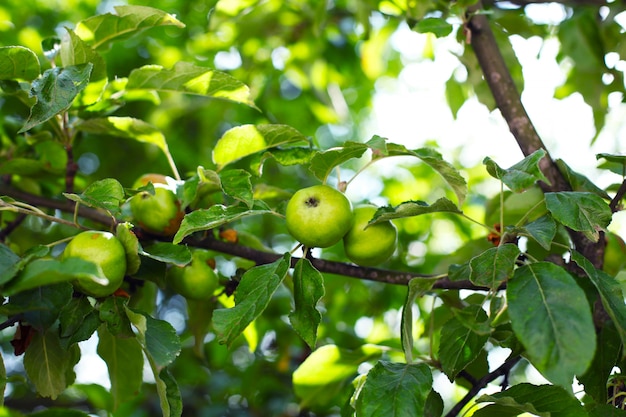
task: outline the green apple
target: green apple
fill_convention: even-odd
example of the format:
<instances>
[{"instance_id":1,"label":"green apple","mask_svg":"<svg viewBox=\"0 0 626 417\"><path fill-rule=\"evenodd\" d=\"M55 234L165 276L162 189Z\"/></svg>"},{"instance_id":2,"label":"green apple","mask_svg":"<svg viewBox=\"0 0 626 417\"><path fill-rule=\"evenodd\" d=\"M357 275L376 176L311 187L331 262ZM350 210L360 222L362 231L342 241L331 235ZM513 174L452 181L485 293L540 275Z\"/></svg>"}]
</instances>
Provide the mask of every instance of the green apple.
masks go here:
<instances>
[{"instance_id":1,"label":"green apple","mask_svg":"<svg viewBox=\"0 0 626 417\"><path fill-rule=\"evenodd\" d=\"M343 193L327 185L316 185L297 191L288 202L286 210L286 223L289 233L302 244L309 248L316 247L323 248L331 246L341 240L351 227L353 218L351 203Z\"/></svg>"},{"instance_id":2,"label":"green apple","mask_svg":"<svg viewBox=\"0 0 626 417\"><path fill-rule=\"evenodd\" d=\"M68 243L62 255L63 259L76 257L99 265L108 281L108 284L104 285L88 278L79 279L73 283L76 289L88 295L98 298L108 296L117 290L121 285L126 272L126 257L125 250L121 242L112 233L101 231L86 231L78 234Z\"/></svg>"},{"instance_id":3,"label":"green apple","mask_svg":"<svg viewBox=\"0 0 626 417\"><path fill-rule=\"evenodd\" d=\"M172 236L177 232L185 213L181 209L181 205L176 195L166 184L156 183L154 186L154 195L147 191L141 191L130 199L130 209L136 223L142 228L152 233L167 236Z\"/></svg>"},{"instance_id":4,"label":"green apple","mask_svg":"<svg viewBox=\"0 0 626 417\"><path fill-rule=\"evenodd\" d=\"M188 299L195 300L209 300L213 295L218 285L219 280L217 275L213 268L214 261L210 252L203 250L197 249L192 252L192 260L190 264L184 267L170 266L166 273L166 280L167 284L172 290Z\"/></svg>"},{"instance_id":5,"label":"green apple","mask_svg":"<svg viewBox=\"0 0 626 417\"><path fill-rule=\"evenodd\" d=\"M385 221L368 226L369 222L373 217L378 208L372 206L361 206L354 209L354 220L353 225L343 239L345 253L348 258L357 265L364 266L373 266L381 264L389 258L395 250L397 242L397 230L394 224L389 221Z\"/></svg>"}]
</instances>

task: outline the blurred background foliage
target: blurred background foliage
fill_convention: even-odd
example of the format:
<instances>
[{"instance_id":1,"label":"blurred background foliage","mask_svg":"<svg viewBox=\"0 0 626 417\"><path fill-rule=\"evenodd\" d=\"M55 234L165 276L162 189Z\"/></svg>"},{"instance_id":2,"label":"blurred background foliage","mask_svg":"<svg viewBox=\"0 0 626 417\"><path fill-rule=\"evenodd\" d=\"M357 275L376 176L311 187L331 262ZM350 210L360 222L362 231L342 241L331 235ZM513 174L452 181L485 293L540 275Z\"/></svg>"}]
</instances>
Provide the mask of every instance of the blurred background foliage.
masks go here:
<instances>
[{"instance_id":1,"label":"blurred background foliage","mask_svg":"<svg viewBox=\"0 0 626 417\"><path fill-rule=\"evenodd\" d=\"M90 16L111 11L116 4L148 5L175 15L187 27L161 27L116 45L104 54L109 80L127 76L132 69L151 63L170 67L180 60L222 70L250 86L257 110L234 103L175 93L129 103L114 114L144 119L163 131L182 177L193 175L197 167L214 168L210 154L216 141L227 129L241 124L278 123L294 126L320 148L329 148L347 140L364 141L364 126L371 117L372 99L378 85L387 78L397 78L407 62L405 57L389 44L391 35L404 24L418 31L455 31L460 47L459 68L448 81L446 95L453 115L473 94L492 111L495 107L470 48L466 49L461 14L468 1L338 0L334 1L276 0L138 0L125 2L90 0L4 0L0 5L0 46L23 45L42 55L41 43L45 38L63 35L64 28ZM310 352L285 321L291 307L289 294L279 292L257 324L255 350L242 338L229 351L209 334L197 357L184 298L163 292L157 314L172 323L181 334L187 348L171 369L182 390L186 416L279 416L310 415L300 411L291 386L291 373ZM567 17L560 25L536 24L515 3L486 2L503 52L518 86L523 90L523 74L508 39L508 35L556 37L562 42L559 58L567 77L555 95L561 98L578 91L593 108L597 133L603 128L610 92L624 93L623 68L607 65L607 53L622 63L626 56L622 27L613 19L624 6L619 2L610 3L601 18L594 7L567 9ZM398 348L399 310L405 299L405 288L327 275L319 343L355 349L369 342ZM400 243L397 255L384 267L424 273L440 273L459 255L486 248L485 229L450 215L399 220ZM81 167L79 188L97 179L113 177L128 187L145 171L170 174L166 159L156 148L132 141L83 135L76 144L75 155ZM447 191L441 179L427 166L399 158L390 169L373 170L364 174L368 189L354 194L379 204L396 204L409 200L433 201ZM63 395L57 405L68 404L91 411L105 408L111 397L99 385L79 380L93 375L95 354L81 361L78 384ZM252 236L276 251L289 250L285 227L279 220L255 218L236 225L242 236ZM257 181L291 192L317 181L302 167L283 167L269 161ZM36 404L46 405L47 401L35 398L16 361L6 361L11 379L5 404L27 413ZM0 110L6 123L0 129L3 149L23 139L16 136L29 110L10 97L0 98ZM429 354L428 325L440 326L450 313L434 306L428 296L417 305L416 344ZM487 198L481 187L487 178L483 168L459 166L470 180L470 194L463 211L482 222ZM31 219L22 224L19 236L24 246L69 235L69 231ZM124 405L114 416L153 416L159 413L158 399L148 384L134 403ZM24 179L23 188L33 187L43 194L56 194L62 184L45 176ZM224 277L236 275L238 267L248 266L243 261L217 255L218 268ZM327 400L333 407L314 410L318 416L335 415L348 398L344 392ZM417 60L433 59L434 33L428 33ZM432 28L420 27L428 16L451 24ZM3 349L10 353L11 328L3 333ZM342 171L342 180L359 169L359 161ZM323 252L327 259L341 259L336 247ZM486 357L475 366L486 366ZM447 394L459 398L459 390ZM445 152L454 158L455 150Z\"/></svg>"}]
</instances>

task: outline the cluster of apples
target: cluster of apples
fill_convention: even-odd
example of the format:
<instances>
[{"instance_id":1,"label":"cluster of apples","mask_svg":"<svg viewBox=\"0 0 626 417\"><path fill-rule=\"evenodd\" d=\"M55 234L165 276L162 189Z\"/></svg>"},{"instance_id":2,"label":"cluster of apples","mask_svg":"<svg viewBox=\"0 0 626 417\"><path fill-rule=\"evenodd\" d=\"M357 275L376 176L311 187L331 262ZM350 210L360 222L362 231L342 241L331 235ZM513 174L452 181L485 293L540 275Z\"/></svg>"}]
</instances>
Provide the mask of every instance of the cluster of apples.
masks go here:
<instances>
[{"instance_id":1,"label":"cluster of apples","mask_svg":"<svg viewBox=\"0 0 626 417\"><path fill-rule=\"evenodd\" d=\"M370 205L364 205L353 208L347 197L341 192L327 185L316 185L296 191L288 203L286 210L286 222L287 228L292 237L308 248L324 248L332 246L342 240L345 253L348 259L359 266L375 266L384 262L394 253L397 243L397 229L389 220L369 225L378 208Z\"/></svg>"}]
</instances>

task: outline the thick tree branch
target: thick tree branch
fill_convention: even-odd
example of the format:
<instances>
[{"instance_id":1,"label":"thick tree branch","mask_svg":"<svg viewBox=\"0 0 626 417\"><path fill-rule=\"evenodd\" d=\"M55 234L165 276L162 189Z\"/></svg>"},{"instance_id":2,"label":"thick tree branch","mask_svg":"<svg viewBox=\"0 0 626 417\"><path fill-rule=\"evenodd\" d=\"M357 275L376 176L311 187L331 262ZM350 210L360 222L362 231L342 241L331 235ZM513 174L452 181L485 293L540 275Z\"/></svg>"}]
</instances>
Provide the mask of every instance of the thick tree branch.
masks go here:
<instances>
[{"instance_id":1,"label":"thick tree branch","mask_svg":"<svg viewBox=\"0 0 626 417\"><path fill-rule=\"evenodd\" d=\"M312 264L321 272L334 274L359 279L397 285L407 285L410 280L415 278L432 279L436 277L432 275L361 267L350 264L319 259L311 259ZM190 246L214 250L226 254L251 260L259 264L265 264L273 262L283 255L280 254L262 251L241 245L209 237L201 238L189 237L183 242ZM13 188L0 182L0 195L8 196L35 206L55 209L65 212L74 213L74 203L61 201L34 195ZM109 228L114 227L116 220L101 211L81 206L79 210L79 216L101 224ZM488 288L477 286L468 281L452 281L447 278L436 279L433 289L457 289L488 290ZM143 239L163 239L143 233L136 233ZM292 257L292 266L301 258Z\"/></svg>"},{"instance_id":2,"label":"thick tree branch","mask_svg":"<svg viewBox=\"0 0 626 417\"><path fill-rule=\"evenodd\" d=\"M537 133L522 103L518 92L495 39L486 14L479 12L484 7L480 1L468 9L468 17L467 28L470 33L471 44L496 103L523 153L527 156L539 149L545 150L547 154L540 162L540 168L551 184L546 184L542 182L539 184L545 192L566 191L571 191L571 187L557 167L544 144ZM586 238L582 233L570 231L570 235L577 250L593 263L596 268L602 269L605 241L602 233L598 242L593 242Z\"/></svg>"}]
</instances>

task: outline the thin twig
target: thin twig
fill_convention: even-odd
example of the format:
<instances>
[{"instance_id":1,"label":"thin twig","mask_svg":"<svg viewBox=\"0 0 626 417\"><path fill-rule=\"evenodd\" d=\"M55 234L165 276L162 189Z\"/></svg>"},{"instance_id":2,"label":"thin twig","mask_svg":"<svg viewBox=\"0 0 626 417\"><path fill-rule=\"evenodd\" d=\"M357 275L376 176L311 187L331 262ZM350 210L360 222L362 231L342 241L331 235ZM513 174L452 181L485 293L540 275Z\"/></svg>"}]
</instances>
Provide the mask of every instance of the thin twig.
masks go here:
<instances>
[{"instance_id":1,"label":"thin twig","mask_svg":"<svg viewBox=\"0 0 626 417\"><path fill-rule=\"evenodd\" d=\"M506 376L510 371L520 360L522 356L513 356L515 357L510 357L499 367L493 371L487 374L476 382L468 392L444 417L456 417L467 404L484 388L491 382L501 376Z\"/></svg>"},{"instance_id":2,"label":"thin twig","mask_svg":"<svg viewBox=\"0 0 626 417\"><path fill-rule=\"evenodd\" d=\"M609 206L610 206L612 212L615 212L619 210L619 206L621 201L624 197L626 194L626 180L624 180L624 181L620 186L616 194L611 201Z\"/></svg>"}]
</instances>

